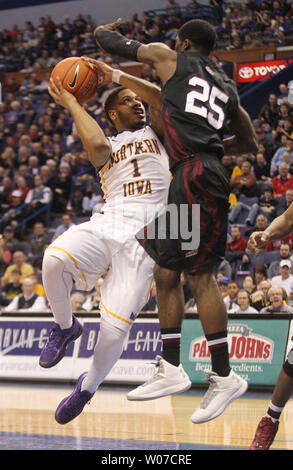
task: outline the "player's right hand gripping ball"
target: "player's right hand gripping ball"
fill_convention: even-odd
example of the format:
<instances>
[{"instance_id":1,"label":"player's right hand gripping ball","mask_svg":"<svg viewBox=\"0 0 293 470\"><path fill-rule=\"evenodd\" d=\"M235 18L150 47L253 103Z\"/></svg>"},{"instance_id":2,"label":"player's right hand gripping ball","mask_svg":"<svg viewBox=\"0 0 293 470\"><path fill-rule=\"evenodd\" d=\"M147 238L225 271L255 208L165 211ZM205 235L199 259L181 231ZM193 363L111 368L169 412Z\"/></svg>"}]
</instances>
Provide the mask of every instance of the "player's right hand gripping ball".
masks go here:
<instances>
[{"instance_id":1,"label":"player's right hand gripping ball","mask_svg":"<svg viewBox=\"0 0 293 470\"><path fill-rule=\"evenodd\" d=\"M102 84L102 80L90 66L87 62L78 57L71 57L64 59L57 64L52 71L51 77L56 85L57 83L57 77L59 76L63 87L69 92L73 94L80 104L86 103L88 101L94 96L97 90Z\"/></svg>"}]
</instances>

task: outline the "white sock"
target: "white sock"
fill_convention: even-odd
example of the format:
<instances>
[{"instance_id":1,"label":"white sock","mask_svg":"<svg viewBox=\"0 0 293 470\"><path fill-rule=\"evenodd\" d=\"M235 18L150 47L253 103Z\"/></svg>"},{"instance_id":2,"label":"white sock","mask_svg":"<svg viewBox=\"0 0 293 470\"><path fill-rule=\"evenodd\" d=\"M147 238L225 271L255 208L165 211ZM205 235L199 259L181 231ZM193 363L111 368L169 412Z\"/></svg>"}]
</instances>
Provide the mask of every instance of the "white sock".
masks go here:
<instances>
[{"instance_id":1,"label":"white sock","mask_svg":"<svg viewBox=\"0 0 293 470\"><path fill-rule=\"evenodd\" d=\"M125 340L128 334L128 331L121 330L101 318L100 330L97 343L95 347L92 364L87 375L82 383L81 391L85 390L91 393L95 393L98 388L122 354Z\"/></svg>"},{"instance_id":2,"label":"white sock","mask_svg":"<svg viewBox=\"0 0 293 470\"><path fill-rule=\"evenodd\" d=\"M279 407L273 404L271 400L269 407L266 414L266 417L269 417L274 423L278 421L279 421L280 416L284 408L285 407Z\"/></svg>"},{"instance_id":3,"label":"white sock","mask_svg":"<svg viewBox=\"0 0 293 470\"><path fill-rule=\"evenodd\" d=\"M47 298L54 317L55 322L59 325L61 329L66 329L72 327L72 310L70 301L70 297L73 284L72 276L68 273L64 271L64 265L61 260L46 251L44 256L42 270L42 279Z\"/></svg>"}]
</instances>

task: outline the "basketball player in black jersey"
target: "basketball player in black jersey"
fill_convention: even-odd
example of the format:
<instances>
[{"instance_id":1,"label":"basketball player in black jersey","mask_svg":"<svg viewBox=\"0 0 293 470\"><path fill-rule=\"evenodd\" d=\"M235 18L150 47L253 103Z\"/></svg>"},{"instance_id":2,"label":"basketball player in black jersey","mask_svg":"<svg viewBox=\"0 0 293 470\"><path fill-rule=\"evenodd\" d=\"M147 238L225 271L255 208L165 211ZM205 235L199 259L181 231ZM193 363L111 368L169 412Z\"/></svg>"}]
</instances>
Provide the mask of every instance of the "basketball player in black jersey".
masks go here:
<instances>
[{"instance_id":1,"label":"basketball player in black jersey","mask_svg":"<svg viewBox=\"0 0 293 470\"><path fill-rule=\"evenodd\" d=\"M230 191L229 178L221 162L222 155L232 155L257 151L256 136L249 116L240 105L235 85L209 58L216 39L214 28L206 21L192 20L184 24L178 32L174 51L162 43L152 43L145 45L137 41L128 39L115 30L120 25L120 19L113 24L96 28L94 33L97 43L106 52L151 65L155 68L162 82L162 114L164 126L164 144L170 158L170 169L173 175L169 193L168 204L178 206L178 212L187 205L189 224L194 220L194 207L200 204L200 243L197 249L183 249L183 242L187 241L180 236L175 240L170 237L152 239L138 235L139 240L156 263L155 272L159 316L163 346L163 358L159 358L157 373L147 382L128 394L128 400L145 400L159 397L172 393L172 387L181 381L179 371L181 326L184 313L183 292L180 277L182 270L186 273L195 298L199 315L211 354L212 370L205 373L210 386L200 405L190 419L195 423L206 422L220 415L229 403L243 394L247 388L247 382L230 369L227 335L227 313L214 274L215 267L224 258L227 232L228 200ZM223 140L224 132L228 129L231 136ZM173 232L171 221L166 233Z\"/></svg>"}]
</instances>

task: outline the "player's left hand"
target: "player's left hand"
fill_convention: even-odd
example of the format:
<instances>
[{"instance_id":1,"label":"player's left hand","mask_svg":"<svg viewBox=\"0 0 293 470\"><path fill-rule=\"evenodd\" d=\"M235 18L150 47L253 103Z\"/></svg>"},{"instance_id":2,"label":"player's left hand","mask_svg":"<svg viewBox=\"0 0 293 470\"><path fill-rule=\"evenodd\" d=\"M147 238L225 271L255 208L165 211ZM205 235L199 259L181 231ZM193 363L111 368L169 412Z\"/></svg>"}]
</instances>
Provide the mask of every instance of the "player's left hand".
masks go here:
<instances>
[{"instance_id":1,"label":"player's left hand","mask_svg":"<svg viewBox=\"0 0 293 470\"><path fill-rule=\"evenodd\" d=\"M261 248L269 241L269 236L264 232L260 231L256 231L251 234L248 241L247 246L247 251L249 251L256 254L259 250Z\"/></svg>"},{"instance_id":2,"label":"player's left hand","mask_svg":"<svg viewBox=\"0 0 293 470\"><path fill-rule=\"evenodd\" d=\"M75 101L76 103L77 101L74 95L68 92L62 85L62 83L60 77L57 77L57 86L51 77L50 82L50 84L48 88L48 91L51 97L54 99L55 103L67 109L69 109L70 104Z\"/></svg>"},{"instance_id":3,"label":"player's left hand","mask_svg":"<svg viewBox=\"0 0 293 470\"><path fill-rule=\"evenodd\" d=\"M105 84L112 82L112 74L114 69L110 66L100 61L87 57L81 57L81 59L87 62L92 69L97 74L98 78L98 85L99 87Z\"/></svg>"},{"instance_id":4,"label":"player's left hand","mask_svg":"<svg viewBox=\"0 0 293 470\"><path fill-rule=\"evenodd\" d=\"M118 27L119 27L122 22L122 20L123 19L119 18L111 24L101 25L96 28L95 27L94 35L96 31L100 29L105 29L114 30Z\"/></svg>"}]
</instances>

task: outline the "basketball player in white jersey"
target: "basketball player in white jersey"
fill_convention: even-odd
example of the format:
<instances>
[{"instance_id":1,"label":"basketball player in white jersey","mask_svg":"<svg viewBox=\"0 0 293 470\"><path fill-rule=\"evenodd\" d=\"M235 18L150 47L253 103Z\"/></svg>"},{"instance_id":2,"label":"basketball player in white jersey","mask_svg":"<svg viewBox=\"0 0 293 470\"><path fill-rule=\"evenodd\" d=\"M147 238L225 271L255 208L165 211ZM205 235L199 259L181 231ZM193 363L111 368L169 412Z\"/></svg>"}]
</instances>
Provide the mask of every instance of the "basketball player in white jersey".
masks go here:
<instances>
[{"instance_id":1,"label":"basketball player in white jersey","mask_svg":"<svg viewBox=\"0 0 293 470\"><path fill-rule=\"evenodd\" d=\"M135 319L147 300L152 283L154 263L135 238L135 234L166 206L170 176L167 155L155 131L159 132L158 124L147 125L145 109L141 99L149 103L159 117L160 89L150 83L113 69L112 80L124 86L118 87L111 92L104 105L106 113L118 133L115 137L107 138L95 120L80 106L75 97L63 88L60 79L57 85L50 81L49 93L57 104L66 108L72 115L79 134L91 162L100 175L105 198L105 203L100 213L95 213L89 221L72 227L49 246L45 253L43 263L43 281L47 297L53 313L55 322L46 345L40 356L40 366L52 367L62 359L69 344L82 334L82 326L72 314L70 296L74 281L76 289L90 291L99 277L107 272L101 291L101 314L100 331L90 370L80 376L71 395L62 400L55 413L55 418L59 424L65 424L80 414L85 406L121 355L126 338ZM177 392L187 390L192 384L183 369Z\"/></svg>"}]
</instances>

